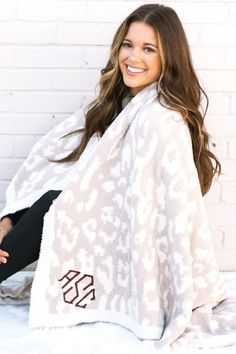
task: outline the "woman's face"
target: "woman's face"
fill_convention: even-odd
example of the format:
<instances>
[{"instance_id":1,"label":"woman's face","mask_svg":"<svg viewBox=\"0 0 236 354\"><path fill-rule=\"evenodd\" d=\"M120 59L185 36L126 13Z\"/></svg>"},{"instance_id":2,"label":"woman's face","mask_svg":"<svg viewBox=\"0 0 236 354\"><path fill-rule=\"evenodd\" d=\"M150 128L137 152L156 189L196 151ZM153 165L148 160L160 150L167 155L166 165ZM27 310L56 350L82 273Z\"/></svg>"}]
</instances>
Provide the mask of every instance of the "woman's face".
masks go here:
<instances>
[{"instance_id":1,"label":"woman's face","mask_svg":"<svg viewBox=\"0 0 236 354\"><path fill-rule=\"evenodd\" d=\"M131 94L135 95L147 85L158 80L161 73L161 60L158 48L157 37L155 30L150 26L141 22L133 22L130 26L127 34L121 45L119 53L119 65L123 78L124 84L131 88Z\"/></svg>"}]
</instances>

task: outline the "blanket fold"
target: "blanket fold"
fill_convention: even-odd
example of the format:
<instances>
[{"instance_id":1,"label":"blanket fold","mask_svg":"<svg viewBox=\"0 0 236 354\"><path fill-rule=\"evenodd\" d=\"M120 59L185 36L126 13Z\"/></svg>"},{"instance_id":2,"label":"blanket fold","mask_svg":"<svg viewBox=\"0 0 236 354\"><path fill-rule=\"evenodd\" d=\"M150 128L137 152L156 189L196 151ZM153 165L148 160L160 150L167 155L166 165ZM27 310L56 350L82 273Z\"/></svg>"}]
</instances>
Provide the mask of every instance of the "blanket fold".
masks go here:
<instances>
[{"instance_id":1,"label":"blanket fold","mask_svg":"<svg viewBox=\"0 0 236 354\"><path fill-rule=\"evenodd\" d=\"M26 274L20 281L15 279L13 281L13 277L11 277L7 280L3 282L0 285L0 305L22 305L29 304L30 301L31 289L33 278L33 274Z\"/></svg>"},{"instance_id":2,"label":"blanket fold","mask_svg":"<svg viewBox=\"0 0 236 354\"><path fill-rule=\"evenodd\" d=\"M84 107L59 125L38 142L10 185L7 194L8 202L3 214L29 205L52 186L62 187L63 191L45 215L40 255L32 287L29 323L30 328L68 326L98 321L112 322L130 329L142 340L148 340L157 348L167 345L173 345L210 335L224 333L228 330L236 332L236 302L227 300L227 294L214 255L210 232L197 173L193 158L191 138L187 124L179 113L162 106L156 99L156 84L152 83L139 92L126 106L109 127L101 138L94 135L79 161L74 164L51 164L46 158L64 156L78 144L81 136L59 139L62 135L84 124ZM224 315L219 317L218 308Z\"/></svg>"}]
</instances>

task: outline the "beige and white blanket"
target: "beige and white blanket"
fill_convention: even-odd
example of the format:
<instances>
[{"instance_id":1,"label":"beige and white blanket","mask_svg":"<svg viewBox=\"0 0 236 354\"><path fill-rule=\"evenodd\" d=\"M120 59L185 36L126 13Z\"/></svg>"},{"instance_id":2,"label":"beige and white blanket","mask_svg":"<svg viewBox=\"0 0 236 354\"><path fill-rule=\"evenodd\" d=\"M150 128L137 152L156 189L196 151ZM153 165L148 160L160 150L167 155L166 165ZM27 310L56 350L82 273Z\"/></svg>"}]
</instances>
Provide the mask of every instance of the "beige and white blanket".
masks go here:
<instances>
[{"instance_id":1,"label":"beige and white blanket","mask_svg":"<svg viewBox=\"0 0 236 354\"><path fill-rule=\"evenodd\" d=\"M150 344L157 348L167 345L173 346L215 334L226 334L236 330L236 300L228 298L215 260L210 233L196 168L194 164L190 134L187 126L180 114L163 107L156 99L155 83L144 88L130 101L106 131L102 138L97 138L95 134L77 164L56 164L47 162L47 158L63 157L78 144L81 136L59 139L62 135L84 125L84 107L47 134L35 145L31 153L14 178L7 191L7 204L1 215L29 206L48 189L64 188L45 216L41 248L31 292L29 328L70 326L99 321L116 323L131 330L142 340L148 340Z\"/></svg>"}]
</instances>

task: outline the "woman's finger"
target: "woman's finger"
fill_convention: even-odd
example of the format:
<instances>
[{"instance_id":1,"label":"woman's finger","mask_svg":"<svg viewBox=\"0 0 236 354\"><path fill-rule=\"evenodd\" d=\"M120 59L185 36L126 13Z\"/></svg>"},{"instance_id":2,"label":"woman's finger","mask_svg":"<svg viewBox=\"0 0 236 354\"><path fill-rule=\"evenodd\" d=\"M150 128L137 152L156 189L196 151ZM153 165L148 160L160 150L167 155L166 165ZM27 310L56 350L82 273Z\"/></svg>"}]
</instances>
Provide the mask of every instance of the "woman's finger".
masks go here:
<instances>
[{"instance_id":1,"label":"woman's finger","mask_svg":"<svg viewBox=\"0 0 236 354\"><path fill-rule=\"evenodd\" d=\"M7 251L4 251L0 249L0 257L8 257L9 255Z\"/></svg>"}]
</instances>

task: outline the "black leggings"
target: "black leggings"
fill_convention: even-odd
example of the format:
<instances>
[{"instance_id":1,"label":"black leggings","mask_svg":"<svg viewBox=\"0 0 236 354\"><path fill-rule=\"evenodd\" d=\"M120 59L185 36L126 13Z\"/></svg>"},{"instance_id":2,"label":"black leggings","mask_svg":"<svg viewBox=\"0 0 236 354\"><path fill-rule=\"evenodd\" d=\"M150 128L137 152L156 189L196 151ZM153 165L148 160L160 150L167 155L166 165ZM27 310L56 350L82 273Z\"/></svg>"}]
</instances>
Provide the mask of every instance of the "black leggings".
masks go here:
<instances>
[{"instance_id":1,"label":"black leggings","mask_svg":"<svg viewBox=\"0 0 236 354\"><path fill-rule=\"evenodd\" d=\"M0 263L0 283L9 277L35 261L39 258L40 247L42 235L43 219L45 214L49 209L54 199L56 199L61 192L57 190L51 190L47 192L29 208L26 211L10 232L4 237L2 242L0 245L0 249L8 252L7 263Z\"/></svg>"}]
</instances>

